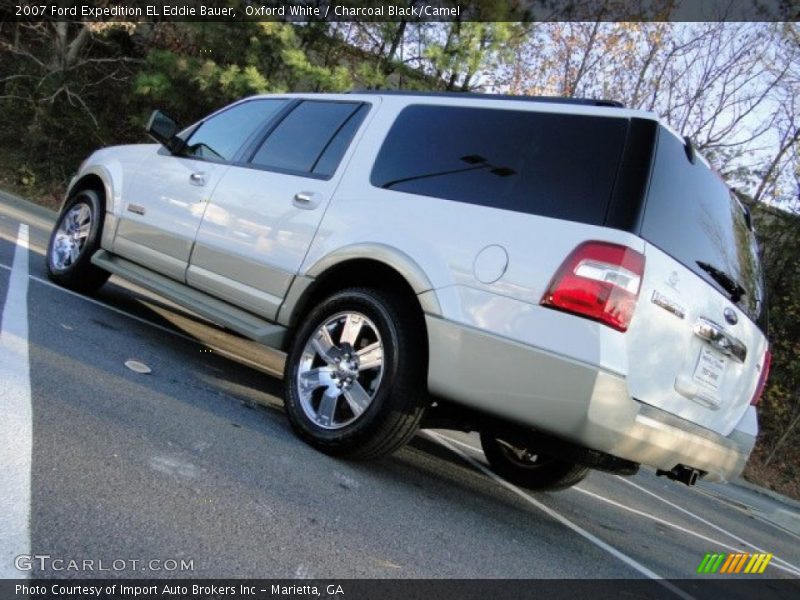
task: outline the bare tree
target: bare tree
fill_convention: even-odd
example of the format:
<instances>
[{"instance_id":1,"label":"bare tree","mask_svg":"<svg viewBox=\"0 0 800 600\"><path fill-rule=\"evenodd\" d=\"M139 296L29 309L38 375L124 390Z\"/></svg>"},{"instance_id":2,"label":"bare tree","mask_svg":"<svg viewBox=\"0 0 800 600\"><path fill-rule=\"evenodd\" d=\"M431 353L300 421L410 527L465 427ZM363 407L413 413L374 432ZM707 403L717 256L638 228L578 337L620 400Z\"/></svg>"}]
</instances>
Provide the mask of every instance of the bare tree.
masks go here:
<instances>
[{"instance_id":1,"label":"bare tree","mask_svg":"<svg viewBox=\"0 0 800 600\"><path fill-rule=\"evenodd\" d=\"M34 124L46 113L62 101L79 108L97 125L97 120L85 96L111 80L121 80L130 75L124 65L135 60L122 56L104 56L89 52L90 48L103 43L96 34L108 25L97 23L60 21L56 22L5 23L0 26L0 49L6 54L3 63L12 63L2 70L13 74L0 79L0 99L12 99L28 103L33 110ZM91 70L91 77L81 76Z\"/></svg>"},{"instance_id":2,"label":"bare tree","mask_svg":"<svg viewBox=\"0 0 800 600\"><path fill-rule=\"evenodd\" d=\"M523 94L609 98L622 101L625 105L658 113L677 130L690 138L731 184L746 187L761 201L786 196L786 179L796 161L800 89L797 85L800 56L797 26L766 23L703 23L681 24L662 22L560 22L535 24L523 41L509 50L514 57L489 77L496 89Z\"/></svg>"}]
</instances>

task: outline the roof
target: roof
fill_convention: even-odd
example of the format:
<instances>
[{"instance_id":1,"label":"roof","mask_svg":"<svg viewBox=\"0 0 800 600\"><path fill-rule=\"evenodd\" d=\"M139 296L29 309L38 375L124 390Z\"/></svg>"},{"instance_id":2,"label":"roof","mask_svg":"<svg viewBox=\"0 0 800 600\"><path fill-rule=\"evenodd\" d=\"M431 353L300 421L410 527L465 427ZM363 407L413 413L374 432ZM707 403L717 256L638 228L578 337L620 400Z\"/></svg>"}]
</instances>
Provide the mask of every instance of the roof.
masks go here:
<instances>
[{"instance_id":1,"label":"roof","mask_svg":"<svg viewBox=\"0 0 800 600\"><path fill-rule=\"evenodd\" d=\"M383 90L377 89L365 90L357 89L347 93L373 95L390 95L424 97L435 97L466 98L496 100L511 100L516 101L598 106L620 108L625 108L622 103L614 100L549 96L533 96L468 92L415 91L409 90Z\"/></svg>"}]
</instances>

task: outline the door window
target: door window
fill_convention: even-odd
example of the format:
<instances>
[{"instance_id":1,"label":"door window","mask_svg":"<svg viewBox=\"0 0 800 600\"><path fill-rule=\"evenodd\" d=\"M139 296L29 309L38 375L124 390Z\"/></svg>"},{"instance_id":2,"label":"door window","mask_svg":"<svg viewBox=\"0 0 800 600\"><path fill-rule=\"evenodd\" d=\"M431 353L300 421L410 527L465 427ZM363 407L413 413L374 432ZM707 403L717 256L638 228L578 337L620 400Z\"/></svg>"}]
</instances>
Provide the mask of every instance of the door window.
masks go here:
<instances>
[{"instance_id":1,"label":"door window","mask_svg":"<svg viewBox=\"0 0 800 600\"><path fill-rule=\"evenodd\" d=\"M254 166L293 174L314 175L320 178L328 178L333 174L366 112L366 106L360 103L338 102L304 101L292 110L276 127L256 152L252 160Z\"/></svg>"},{"instance_id":2,"label":"door window","mask_svg":"<svg viewBox=\"0 0 800 600\"><path fill-rule=\"evenodd\" d=\"M269 119L275 116L289 101L284 99L256 99L237 104L212 116L203 122L191 135L183 152L184 156L214 161L231 161L236 153L255 132Z\"/></svg>"}]
</instances>

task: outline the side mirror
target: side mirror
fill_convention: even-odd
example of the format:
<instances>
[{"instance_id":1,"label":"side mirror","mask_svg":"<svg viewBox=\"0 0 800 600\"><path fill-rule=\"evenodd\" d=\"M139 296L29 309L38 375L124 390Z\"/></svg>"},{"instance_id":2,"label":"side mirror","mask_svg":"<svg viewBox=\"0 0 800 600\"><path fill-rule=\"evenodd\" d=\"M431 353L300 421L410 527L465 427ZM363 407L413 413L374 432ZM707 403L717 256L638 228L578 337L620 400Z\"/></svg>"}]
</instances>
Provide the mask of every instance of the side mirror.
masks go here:
<instances>
[{"instance_id":1,"label":"side mirror","mask_svg":"<svg viewBox=\"0 0 800 600\"><path fill-rule=\"evenodd\" d=\"M151 116L146 127L147 133L154 139L166 147L170 152L175 153L179 150L183 143L181 139L175 136L178 130L178 124L167 115L159 110L154 110Z\"/></svg>"}]
</instances>

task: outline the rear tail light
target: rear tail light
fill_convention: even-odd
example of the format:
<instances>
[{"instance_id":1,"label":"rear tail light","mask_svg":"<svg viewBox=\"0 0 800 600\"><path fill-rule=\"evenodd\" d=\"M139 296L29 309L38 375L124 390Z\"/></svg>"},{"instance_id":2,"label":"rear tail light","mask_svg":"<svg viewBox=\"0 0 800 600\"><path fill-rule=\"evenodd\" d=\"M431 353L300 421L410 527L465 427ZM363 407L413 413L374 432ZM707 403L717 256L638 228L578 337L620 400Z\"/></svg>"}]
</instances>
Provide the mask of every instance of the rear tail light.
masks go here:
<instances>
[{"instance_id":1,"label":"rear tail light","mask_svg":"<svg viewBox=\"0 0 800 600\"><path fill-rule=\"evenodd\" d=\"M557 309L601 322L619 331L627 331L635 308L644 271L645 258L642 254L624 246L603 242L593 241L580 244L565 260L555 275L541 301L542 305Z\"/></svg>"},{"instance_id":2,"label":"rear tail light","mask_svg":"<svg viewBox=\"0 0 800 600\"><path fill-rule=\"evenodd\" d=\"M750 404L753 406L757 406L760 401L768 379L771 366L771 360L772 356L770 351L768 349L765 353L763 362L756 390Z\"/></svg>"}]
</instances>

